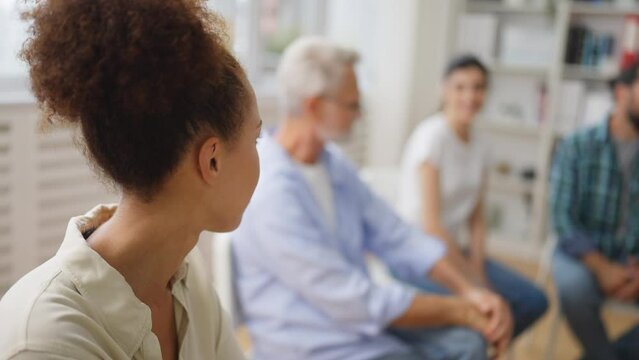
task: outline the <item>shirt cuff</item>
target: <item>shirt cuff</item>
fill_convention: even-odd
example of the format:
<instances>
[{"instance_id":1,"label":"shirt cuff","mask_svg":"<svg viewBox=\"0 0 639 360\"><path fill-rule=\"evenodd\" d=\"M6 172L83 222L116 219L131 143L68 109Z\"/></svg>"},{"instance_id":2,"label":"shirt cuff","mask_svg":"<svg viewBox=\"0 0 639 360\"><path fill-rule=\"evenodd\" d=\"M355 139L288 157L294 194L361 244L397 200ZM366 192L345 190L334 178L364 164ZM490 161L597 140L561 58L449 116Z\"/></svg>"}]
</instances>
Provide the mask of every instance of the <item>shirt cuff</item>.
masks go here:
<instances>
[{"instance_id":1,"label":"shirt cuff","mask_svg":"<svg viewBox=\"0 0 639 360\"><path fill-rule=\"evenodd\" d=\"M381 297L382 301L378 302L374 302L370 305L373 306L372 312L378 315L377 321L378 325L382 330L386 328L395 320L403 315L408 310L418 291L398 282L391 282L378 290L385 294Z\"/></svg>"},{"instance_id":2,"label":"shirt cuff","mask_svg":"<svg viewBox=\"0 0 639 360\"><path fill-rule=\"evenodd\" d=\"M410 236L415 240L411 242L411 247L402 253L403 259L396 266L393 270L394 275L398 278L410 282L424 279L436 263L443 258L446 252L446 247L442 241L436 238L426 235L420 229L415 229Z\"/></svg>"},{"instance_id":3,"label":"shirt cuff","mask_svg":"<svg viewBox=\"0 0 639 360\"><path fill-rule=\"evenodd\" d=\"M566 236L560 237L559 248L565 253L575 258L580 258L584 255L590 252L597 250L597 248L593 241L587 236L581 233L577 233L571 236Z\"/></svg>"}]
</instances>

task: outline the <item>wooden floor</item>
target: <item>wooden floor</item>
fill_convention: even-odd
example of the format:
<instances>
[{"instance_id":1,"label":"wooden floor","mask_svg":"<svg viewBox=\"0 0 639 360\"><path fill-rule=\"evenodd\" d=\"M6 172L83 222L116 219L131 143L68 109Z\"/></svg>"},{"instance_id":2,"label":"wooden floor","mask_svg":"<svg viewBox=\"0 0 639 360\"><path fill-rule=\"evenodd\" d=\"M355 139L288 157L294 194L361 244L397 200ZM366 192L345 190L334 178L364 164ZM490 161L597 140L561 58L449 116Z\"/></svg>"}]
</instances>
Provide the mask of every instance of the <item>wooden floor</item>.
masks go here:
<instances>
[{"instance_id":1,"label":"wooden floor","mask_svg":"<svg viewBox=\"0 0 639 360\"><path fill-rule=\"evenodd\" d=\"M553 286L549 284L546 290L552 306L542 319L528 332L519 338L513 345L513 360L527 360L546 359L551 324L557 310L557 305L554 300L555 296ZM565 360L578 359L580 352L579 347L563 320L561 320L554 353L548 359ZM611 338L615 338L631 326L639 322L639 316L632 315L606 310L604 316ZM532 279L536 273L536 265L501 257L499 260L511 266ZM244 348L248 349L250 345L250 339L245 329L240 329L237 334L241 344Z\"/></svg>"}]
</instances>

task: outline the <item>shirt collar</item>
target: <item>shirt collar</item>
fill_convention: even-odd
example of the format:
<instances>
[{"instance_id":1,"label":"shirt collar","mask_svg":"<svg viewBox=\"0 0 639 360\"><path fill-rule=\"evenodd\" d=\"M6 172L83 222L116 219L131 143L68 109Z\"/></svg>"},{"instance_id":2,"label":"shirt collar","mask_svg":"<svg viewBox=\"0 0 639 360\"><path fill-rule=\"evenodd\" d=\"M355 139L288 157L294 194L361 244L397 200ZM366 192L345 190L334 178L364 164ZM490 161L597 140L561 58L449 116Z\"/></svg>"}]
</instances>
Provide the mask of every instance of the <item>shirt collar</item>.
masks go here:
<instances>
[{"instance_id":1,"label":"shirt collar","mask_svg":"<svg viewBox=\"0 0 639 360\"><path fill-rule=\"evenodd\" d=\"M62 271L68 274L80 293L97 311L100 320L104 325L106 330L131 358L140 347L144 339L152 329L151 312L150 308L136 297L132 289L121 274L111 266L97 253L88 245L83 235L84 232L95 229L110 218L116 210L116 205L99 205L84 216L75 217L70 220L63 243L56 256L63 258L62 264ZM186 284L189 264L186 258L173 278L171 284L178 282Z\"/></svg>"},{"instance_id":2,"label":"shirt collar","mask_svg":"<svg viewBox=\"0 0 639 360\"><path fill-rule=\"evenodd\" d=\"M180 283L187 288L188 288L187 283L188 285L187 278L189 271L189 266L190 266L188 257L186 257L176 272L173 276L170 281L171 286L173 287L176 283Z\"/></svg>"},{"instance_id":3,"label":"shirt collar","mask_svg":"<svg viewBox=\"0 0 639 360\"><path fill-rule=\"evenodd\" d=\"M276 129L272 129L265 131L259 147L260 151L261 161L270 167L275 167L289 175L302 176L298 168L297 164L280 144L276 141L275 137ZM333 143L327 142L322 150L319 161L326 167L331 183L338 185L346 180L339 168L335 156L339 152L338 147Z\"/></svg>"}]
</instances>

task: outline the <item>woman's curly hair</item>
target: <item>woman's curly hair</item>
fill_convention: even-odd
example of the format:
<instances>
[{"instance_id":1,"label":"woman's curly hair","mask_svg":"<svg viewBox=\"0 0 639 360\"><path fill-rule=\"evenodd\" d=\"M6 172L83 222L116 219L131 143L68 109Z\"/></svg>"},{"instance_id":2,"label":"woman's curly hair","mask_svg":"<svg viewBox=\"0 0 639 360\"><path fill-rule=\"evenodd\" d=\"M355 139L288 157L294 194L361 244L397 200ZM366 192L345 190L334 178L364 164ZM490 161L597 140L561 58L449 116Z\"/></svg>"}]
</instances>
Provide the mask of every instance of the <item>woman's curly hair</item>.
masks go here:
<instances>
[{"instance_id":1,"label":"woman's curly hair","mask_svg":"<svg viewBox=\"0 0 639 360\"><path fill-rule=\"evenodd\" d=\"M29 64L32 88L48 122L74 124L79 123L89 157L101 171L126 191L130 191L148 198L153 195L181 160L188 147L201 137L213 134L231 142L241 127L250 91L242 68L225 47L226 37L222 20L206 8L205 2L196 0L36 0L32 8L25 16L31 23L29 37L22 50L22 57Z\"/></svg>"}]
</instances>

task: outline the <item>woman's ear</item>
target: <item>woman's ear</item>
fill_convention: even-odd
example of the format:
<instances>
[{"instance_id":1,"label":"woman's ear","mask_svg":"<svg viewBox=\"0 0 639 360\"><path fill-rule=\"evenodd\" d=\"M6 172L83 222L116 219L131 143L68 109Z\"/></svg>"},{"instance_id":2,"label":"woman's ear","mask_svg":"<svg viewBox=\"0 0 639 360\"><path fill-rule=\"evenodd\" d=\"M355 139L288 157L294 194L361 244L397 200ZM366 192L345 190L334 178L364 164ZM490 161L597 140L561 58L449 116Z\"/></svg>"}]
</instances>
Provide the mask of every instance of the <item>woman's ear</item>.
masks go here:
<instances>
[{"instance_id":1,"label":"woman's ear","mask_svg":"<svg viewBox=\"0 0 639 360\"><path fill-rule=\"evenodd\" d=\"M209 184L213 183L219 174L221 165L220 157L221 149L221 142L219 138L215 137L210 137L199 147L198 156L198 166L200 175L205 182Z\"/></svg>"}]
</instances>

